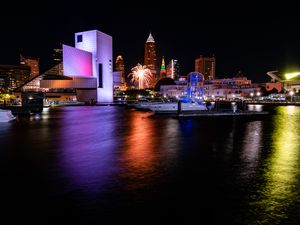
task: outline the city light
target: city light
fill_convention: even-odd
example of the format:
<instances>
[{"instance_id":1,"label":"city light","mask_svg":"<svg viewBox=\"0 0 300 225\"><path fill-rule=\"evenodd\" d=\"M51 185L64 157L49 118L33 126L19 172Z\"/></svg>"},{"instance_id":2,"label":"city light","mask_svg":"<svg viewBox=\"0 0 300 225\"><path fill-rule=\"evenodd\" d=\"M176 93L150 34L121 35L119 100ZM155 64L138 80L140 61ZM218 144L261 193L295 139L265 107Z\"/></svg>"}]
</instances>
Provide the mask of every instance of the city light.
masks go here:
<instances>
[{"instance_id":1,"label":"city light","mask_svg":"<svg viewBox=\"0 0 300 225\"><path fill-rule=\"evenodd\" d=\"M291 101L292 103L294 92L294 91L290 91L289 94L291 97Z\"/></svg>"},{"instance_id":2,"label":"city light","mask_svg":"<svg viewBox=\"0 0 300 225\"><path fill-rule=\"evenodd\" d=\"M300 72L293 72L295 73L291 73L285 74L286 79L290 79L300 75Z\"/></svg>"},{"instance_id":3,"label":"city light","mask_svg":"<svg viewBox=\"0 0 300 225\"><path fill-rule=\"evenodd\" d=\"M150 84L152 79L152 74L150 70L144 64L144 66L138 63L137 66L136 66L131 69L131 74L130 72L129 76L132 76L131 81L133 83L138 82L138 89L144 89L145 87L149 87Z\"/></svg>"},{"instance_id":4,"label":"city light","mask_svg":"<svg viewBox=\"0 0 300 225\"><path fill-rule=\"evenodd\" d=\"M251 91L250 96L253 97L254 95L253 91L252 93Z\"/></svg>"}]
</instances>

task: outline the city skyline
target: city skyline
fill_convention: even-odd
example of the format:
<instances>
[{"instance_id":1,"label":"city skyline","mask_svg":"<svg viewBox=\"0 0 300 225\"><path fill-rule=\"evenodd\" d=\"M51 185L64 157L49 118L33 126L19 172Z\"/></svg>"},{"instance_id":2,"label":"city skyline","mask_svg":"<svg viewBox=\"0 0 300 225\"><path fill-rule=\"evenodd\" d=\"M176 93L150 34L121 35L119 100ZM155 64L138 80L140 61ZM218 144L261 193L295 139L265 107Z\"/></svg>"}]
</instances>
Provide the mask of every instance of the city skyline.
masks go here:
<instances>
[{"instance_id":1,"label":"city skyline","mask_svg":"<svg viewBox=\"0 0 300 225\"><path fill-rule=\"evenodd\" d=\"M3 34L0 39L1 43L5 43L0 54L0 64L18 64L20 54L39 58L42 72L48 69L52 64L52 50L60 44L74 45L73 33L91 29L99 29L113 37L113 61L119 55L123 56L127 76L131 67L143 62L145 41L151 32L156 42L157 54L157 59L160 63L163 55L167 65L170 59L177 59L181 66L183 76L195 70L195 59L201 55L208 56L215 55L217 61L216 68L216 78L232 77L240 70L250 79L256 82L268 81L267 72L273 70L293 71L299 67L300 51L300 45L297 40L299 32L296 28L300 25L295 13L279 8L196 8L173 9L172 14L160 14L138 18L132 13L142 9L141 8L116 8L111 12L104 12L97 14L91 12L84 15L80 13L60 14L53 17L48 10L45 14L11 15L5 15L1 23ZM20 26L21 21L31 21L33 26ZM62 6L63 11L67 6Z\"/></svg>"}]
</instances>

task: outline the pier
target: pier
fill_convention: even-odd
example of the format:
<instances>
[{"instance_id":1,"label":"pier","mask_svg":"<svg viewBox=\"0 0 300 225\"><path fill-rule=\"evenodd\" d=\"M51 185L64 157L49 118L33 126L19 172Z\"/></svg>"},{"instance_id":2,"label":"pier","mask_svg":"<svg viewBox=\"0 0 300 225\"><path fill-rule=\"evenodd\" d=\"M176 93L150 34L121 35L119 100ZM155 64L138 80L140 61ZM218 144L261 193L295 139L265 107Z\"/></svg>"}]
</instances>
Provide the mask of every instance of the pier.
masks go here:
<instances>
[{"instance_id":1,"label":"pier","mask_svg":"<svg viewBox=\"0 0 300 225\"><path fill-rule=\"evenodd\" d=\"M192 113L180 113L174 116L174 118L180 119L187 118L194 118L213 117L249 117L267 115L269 114L269 112L263 111L259 112L259 111L240 111L235 112L229 111L220 112L212 111L198 111L200 112Z\"/></svg>"}]
</instances>

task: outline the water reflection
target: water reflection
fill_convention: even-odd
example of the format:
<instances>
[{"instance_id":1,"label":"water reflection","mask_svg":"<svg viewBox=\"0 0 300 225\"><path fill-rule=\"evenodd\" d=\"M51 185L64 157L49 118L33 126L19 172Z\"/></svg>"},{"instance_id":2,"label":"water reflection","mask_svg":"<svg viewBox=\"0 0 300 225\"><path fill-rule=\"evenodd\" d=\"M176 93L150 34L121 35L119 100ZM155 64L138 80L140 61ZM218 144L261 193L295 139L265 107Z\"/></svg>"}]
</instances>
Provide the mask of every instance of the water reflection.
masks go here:
<instances>
[{"instance_id":1,"label":"water reflection","mask_svg":"<svg viewBox=\"0 0 300 225\"><path fill-rule=\"evenodd\" d=\"M178 137L179 133L178 126L179 126L178 121L167 117L166 120L159 118L151 117L152 113L144 112L132 112L128 117L129 124L128 129L128 133L124 141L122 153L122 167L124 171L122 173L123 178L126 179L127 187L125 188L136 189L148 186L160 177L164 176L164 172L168 170L170 166L174 166L175 160L178 155Z\"/></svg>"},{"instance_id":2,"label":"water reflection","mask_svg":"<svg viewBox=\"0 0 300 225\"><path fill-rule=\"evenodd\" d=\"M262 139L263 133L262 128L263 122L261 121L251 121L253 122L248 122L245 129L245 134L243 140L243 145L242 150L241 159L244 164L244 168L241 172L241 177L248 179L256 170L257 165L258 167L259 158L262 146Z\"/></svg>"},{"instance_id":3,"label":"water reflection","mask_svg":"<svg viewBox=\"0 0 300 225\"><path fill-rule=\"evenodd\" d=\"M114 160L118 143L118 139L116 136L117 119L115 118L117 114L116 108L100 107L69 107L64 109L69 117L64 117L60 123L63 128L60 133L59 165L63 168L64 174L61 176L67 176L70 180L71 185L86 192L95 193L101 189L113 173L117 172L117 165Z\"/></svg>"},{"instance_id":4,"label":"water reflection","mask_svg":"<svg viewBox=\"0 0 300 225\"><path fill-rule=\"evenodd\" d=\"M251 111L256 111L260 112L263 111L263 105L255 104L248 104L248 110Z\"/></svg>"},{"instance_id":5,"label":"water reflection","mask_svg":"<svg viewBox=\"0 0 300 225\"><path fill-rule=\"evenodd\" d=\"M299 139L300 133L299 124L300 120L299 116L300 108L293 106L287 107L277 107L277 114L273 118L274 130L271 137L272 141L271 152L265 166L263 177L265 179L265 183L259 188L258 193L252 206L255 213L258 216L255 224L281 224L288 217L287 213L289 209L297 199L297 185L299 173L299 149L300 143Z\"/></svg>"},{"instance_id":6,"label":"water reflection","mask_svg":"<svg viewBox=\"0 0 300 225\"><path fill-rule=\"evenodd\" d=\"M148 172L153 169L153 165L155 161L155 152L154 154L155 145L159 143L153 142L153 138L156 134L157 131L154 126L154 121L146 117L150 116L148 114L132 113L129 118L130 122L130 128L127 139L125 145L124 159L127 163L128 169L134 171L144 172Z\"/></svg>"}]
</instances>

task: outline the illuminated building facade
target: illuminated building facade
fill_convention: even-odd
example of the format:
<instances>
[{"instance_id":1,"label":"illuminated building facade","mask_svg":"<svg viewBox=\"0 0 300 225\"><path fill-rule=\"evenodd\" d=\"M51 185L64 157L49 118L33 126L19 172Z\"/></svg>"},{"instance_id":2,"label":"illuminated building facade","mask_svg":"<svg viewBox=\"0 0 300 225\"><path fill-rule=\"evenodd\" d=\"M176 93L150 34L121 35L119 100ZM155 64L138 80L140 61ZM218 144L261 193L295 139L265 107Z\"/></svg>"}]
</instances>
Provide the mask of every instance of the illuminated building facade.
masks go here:
<instances>
[{"instance_id":1,"label":"illuminated building facade","mask_svg":"<svg viewBox=\"0 0 300 225\"><path fill-rule=\"evenodd\" d=\"M0 93L2 92L6 92L11 91L26 82L30 79L31 69L29 66L25 65L0 65Z\"/></svg>"},{"instance_id":2,"label":"illuminated building facade","mask_svg":"<svg viewBox=\"0 0 300 225\"><path fill-rule=\"evenodd\" d=\"M52 57L53 55L53 60L56 65L57 66L53 67L56 71L57 74L62 75L63 75L63 55L62 55L63 53L61 45L59 48L54 48L53 50Z\"/></svg>"},{"instance_id":3,"label":"illuminated building facade","mask_svg":"<svg viewBox=\"0 0 300 225\"><path fill-rule=\"evenodd\" d=\"M39 75L39 60L38 58L30 57L26 56L26 57L20 54L20 63L21 65L25 65L29 66L31 70L30 75L30 79Z\"/></svg>"},{"instance_id":4,"label":"illuminated building facade","mask_svg":"<svg viewBox=\"0 0 300 225\"><path fill-rule=\"evenodd\" d=\"M106 34L96 30L90 30L92 31L87 31L75 33L75 48L64 44L62 48L63 69L64 75L59 75L56 69L57 65L24 85L17 90L33 90L46 92L46 98L55 98L59 100L71 99L76 101L85 102L89 101L96 102L113 102L113 85L112 62L112 37Z\"/></svg>"},{"instance_id":5,"label":"illuminated building facade","mask_svg":"<svg viewBox=\"0 0 300 225\"><path fill-rule=\"evenodd\" d=\"M75 34L75 47L84 51L90 52L92 55L92 77L97 79L97 102L113 102L113 76L112 71L113 73L112 62L112 37L104 33L97 30L90 30L92 31L79 32ZM67 72L65 66L65 58L64 61L64 72L67 76Z\"/></svg>"},{"instance_id":6,"label":"illuminated building facade","mask_svg":"<svg viewBox=\"0 0 300 225\"><path fill-rule=\"evenodd\" d=\"M54 48L53 51L53 55L52 53L53 59L53 61L57 63L61 63L63 60L62 52L63 52L61 47L59 48Z\"/></svg>"},{"instance_id":7,"label":"illuminated building facade","mask_svg":"<svg viewBox=\"0 0 300 225\"><path fill-rule=\"evenodd\" d=\"M190 72L187 77L187 96L191 97L192 98L202 98L203 96L203 84L204 78L202 74L198 72Z\"/></svg>"},{"instance_id":8,"label":"illuminated building facade","mask_svg":"<svg viewBox=\"0 0 300 225\"><path fill-rule=\"evenodd\" d=\"M179 80L180 76L180 67L178 61L179 60L172 59L167 66L167 72L166 70L167 76L167 77L171 78L175 80Z\"/></svg>"},{"instance_id":9,"label":"illuminated building facade","mask_svg":"<svg viewBox=\"0 0 300 225\"><path fill-rule=\"evenodd\" d=\"M126 85L126 80L125 69L123 57L120 55L118 55L115 62L115 71L117 71L121 73L121 83L124 85Z\"/></svg>"},{"instance_id":10,"label":"illuminated building facade","mask_svg":"<svg viewBox=\"0 0 300 225\"><path fill-rule=\"evenodd\" d=\"M207 80L211 80L215 79L216 69L216 60L214 56L212 57L203 57L201 54L200 57L195 60L195 71L200 73L204 75L204 79Z\"/></svg>"},{"instance_id":11,"label":"illuminated building facade","mask_svg":"<svg viewBox=\"0 0 300 225\"><path fill-rule=\"evenodd\" d=\"M271 82L266 84L267 91L268 90L270 90L274 88L281 91L281 90L290 91L294 91L298 92L300 89L300 73L299 73L283 74L278 71L271 71L267 72L267 74L271 79Z\"/></svg>"},{"instance_id":12,"label":"illuminated building facade","mask_svg":"<svg viewBox=\"0 0 300 225\"><path fill-rule=\"evenodd\" d=\"M158 74L157 73L157 66L156 61L157 63L156 52L155 41L151 33L150 33L148 38L145 44L144 64L147 68L149 68L154 79L155 80L157 81L159 78Z\"/></svg>"},{"instance_id":13,"label":"illuminated building facade","mask_svg":"<svg viewBox=\"0 0 300 225\"><path fill-rule=\"evenodd\" d=\"M232 78L217 79L204 81L204 84L205 96L209 98L228 99L233 99L247 96L252 92L256 92L260 90L260 88L256 87L252 84L251 80L248 80L247 77L243 76L236 76Z\"/></svg>"},{"instance_id":14,"label":"illuminated building facade","mask_svg":"<svg viewBox=\"0 0 300 225\"><path fill-rule=\"evenodd\" d=\"M167 77L166 76L166 69L165 64L164 57L162 57L162 62L160 72L160 79Z\"/></svg>"}]
</instances>

